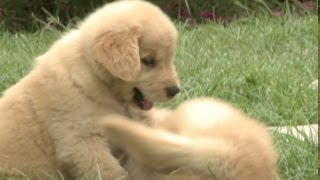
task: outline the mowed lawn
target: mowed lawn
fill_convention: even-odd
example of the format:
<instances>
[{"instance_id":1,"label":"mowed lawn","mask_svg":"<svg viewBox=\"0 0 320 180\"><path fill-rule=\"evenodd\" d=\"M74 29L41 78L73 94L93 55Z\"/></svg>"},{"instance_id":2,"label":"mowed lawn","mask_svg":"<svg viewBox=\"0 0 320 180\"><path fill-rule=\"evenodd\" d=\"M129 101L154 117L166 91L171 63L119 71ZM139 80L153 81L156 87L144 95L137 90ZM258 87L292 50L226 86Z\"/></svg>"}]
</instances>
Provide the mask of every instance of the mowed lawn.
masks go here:
<instances>
[{"instance_id":1,"label":"mowed lawn","mask_svg":"<svg viewBox=\"0 0 320 180\"><path fill-rule=\"evenodd\" d=\"M183 100L201 96L214 96L231 102L250 115L270 126L279 125L296 125L317 123L317 90L308 86L318 78L318 20L316 16L305 16L307 17L271 18L256 18L240 19L226 26L215 24L206 24L193 28L177 23L180 34L175 60L183 90L173 101L158 106L173 108ZM0 93L30 71L35 57L46 51L51 43L62 34L56 31L40 31L36 33L27 33L11 34L4 32L0 32ZM318 172L317 168L318 156L317 145L312 139L304 141L299 140L290 136L274 133L275 142L279 152L279 175L286 180L292 179L301 180L317 179Z\"/></svg>"}]
</instances>

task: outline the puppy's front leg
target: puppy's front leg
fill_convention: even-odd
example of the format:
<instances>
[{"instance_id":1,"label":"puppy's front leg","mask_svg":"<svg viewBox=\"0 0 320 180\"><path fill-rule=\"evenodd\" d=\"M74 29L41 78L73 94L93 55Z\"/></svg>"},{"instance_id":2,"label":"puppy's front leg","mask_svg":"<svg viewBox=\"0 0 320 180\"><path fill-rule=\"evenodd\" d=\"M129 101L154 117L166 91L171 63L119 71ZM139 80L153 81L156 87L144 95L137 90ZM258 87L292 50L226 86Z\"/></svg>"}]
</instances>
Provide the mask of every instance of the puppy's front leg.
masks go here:
<instances>
[{"instance_id":1,"label":"puppy's front leg","mask_svg":"<svg viewBox=\"0 0 320 180\"><path fill-rule=\"evenodd\" d=\"M74 139L74 137L69 139L64 139L59 142L57 149L57 156L61 165L61 169L64 174L73 179L79 179L97 176L101 176L101 179L111 180L116 179L120 177L124 177L126 173L124 169L120 166L118 162L112 155L109 149L107 144L103 138L98 136L93 136L95 137L91 137Z\"/></svg>"}]
</instances>

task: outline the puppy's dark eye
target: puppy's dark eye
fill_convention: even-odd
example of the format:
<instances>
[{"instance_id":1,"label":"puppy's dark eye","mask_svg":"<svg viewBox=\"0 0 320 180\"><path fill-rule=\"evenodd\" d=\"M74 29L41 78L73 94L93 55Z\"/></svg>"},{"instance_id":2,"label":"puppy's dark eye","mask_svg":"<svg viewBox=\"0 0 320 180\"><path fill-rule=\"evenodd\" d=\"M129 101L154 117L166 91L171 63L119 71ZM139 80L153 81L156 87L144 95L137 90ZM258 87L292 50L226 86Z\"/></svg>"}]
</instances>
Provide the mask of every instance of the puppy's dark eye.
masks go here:
<instances>
[{"instance_id":1,"label":"puppy's dark eye","mask_svg":"<svg viewBox=\"0 0 320 180\"><path fill-rule=\"evenodd\" d=\"M142 58L141 60L144 65L148 67L155 67L156 65L156 63L154 59L152 58Z\"/></svg>"}]
</instances>

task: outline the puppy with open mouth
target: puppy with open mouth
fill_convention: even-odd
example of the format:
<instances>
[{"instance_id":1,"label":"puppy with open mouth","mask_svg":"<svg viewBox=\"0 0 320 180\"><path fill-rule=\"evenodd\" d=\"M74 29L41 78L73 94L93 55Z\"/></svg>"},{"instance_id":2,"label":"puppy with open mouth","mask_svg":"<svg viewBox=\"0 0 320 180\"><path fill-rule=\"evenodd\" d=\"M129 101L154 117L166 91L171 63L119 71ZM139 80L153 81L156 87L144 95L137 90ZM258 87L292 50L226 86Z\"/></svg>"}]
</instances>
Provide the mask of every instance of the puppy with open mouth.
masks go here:
<instances>
[{"instance_id":1,"label":"puppy with open mouth","mask_svg":"<svg viewBox=\"0 0 320 180\"><path fill-rule=\"evenodd\" d=\"M33 70L16 84L5 91L0 101L0 172L17 178L23 174L29 177L46 179L46 174L53 174L60 172L67 178L78 179L95 175L98 171L103 179L113 179L125 174L125 170L121 167L110 151L108 139L104 137L102 128L97 125L97 121L111 114L120 114L135 119L146 119L155 102L162 102L170 100L179 92L179 81L173 63L173 58L177 37L177 31L167 16L157 7L145 1L131 0L133 1L121 1L108 4L91 14L75 29L68 32L53 44L47 52L37 58L37 62Z\"/></svg>"}]
</instances>

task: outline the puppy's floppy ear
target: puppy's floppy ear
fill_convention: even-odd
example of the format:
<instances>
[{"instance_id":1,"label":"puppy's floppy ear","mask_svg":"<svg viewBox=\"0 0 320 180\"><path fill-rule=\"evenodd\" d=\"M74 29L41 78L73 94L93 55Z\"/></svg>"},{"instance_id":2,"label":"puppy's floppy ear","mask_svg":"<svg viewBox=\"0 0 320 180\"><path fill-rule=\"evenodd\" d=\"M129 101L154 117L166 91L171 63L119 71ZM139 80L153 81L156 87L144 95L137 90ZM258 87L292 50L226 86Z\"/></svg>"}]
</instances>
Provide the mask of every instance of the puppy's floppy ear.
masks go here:
<instances>
[{"instance_id":1,"label":"puppy's floppy ear","mask_svg":"<svg viewBox=\"0 0 320 180\"><path fill-rule=\"evenodd\" d=\"M95 39L94 50L96 56L96 60L100 63L114 76L123 80L127 81L131 81L135 80L138 75L140 71L140 58L139 53L138 40L141 35L140 27L136 25L129 26L127 25L117 25L111 24L103 34L99 36Z\"/></svg>"}]
</instances>

